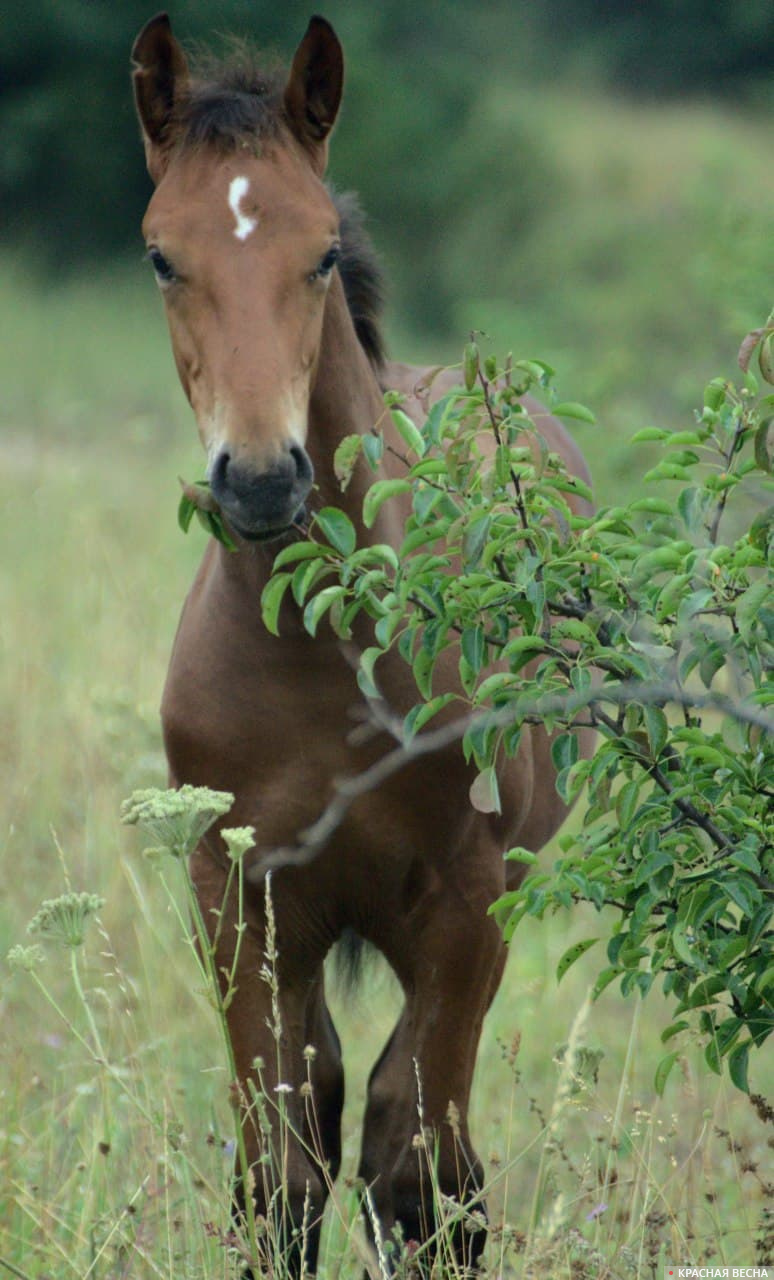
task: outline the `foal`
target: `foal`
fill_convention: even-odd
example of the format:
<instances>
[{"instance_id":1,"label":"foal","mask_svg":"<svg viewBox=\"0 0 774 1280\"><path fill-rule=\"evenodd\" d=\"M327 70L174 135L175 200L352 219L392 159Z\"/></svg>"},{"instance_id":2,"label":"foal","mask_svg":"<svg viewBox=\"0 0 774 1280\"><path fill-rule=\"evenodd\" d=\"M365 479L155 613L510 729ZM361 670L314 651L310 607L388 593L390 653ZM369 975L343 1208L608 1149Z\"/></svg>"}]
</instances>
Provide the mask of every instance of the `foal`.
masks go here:
<instances>
[{"instance_id":1,"label":"foal","mask_svg":"<svg viewBox=\"0 0 774 1280\"><path fill-rule=\"evenodd\" d=\"M352 741L352 712L362 700L351 665L331 630L310 639L291 600L284 603L278 640L261 624L260 599L277 547L309 499L345 507L362 541L399 543L404 512L388 503L371 531L363 527L360 508L369 478L358 470L344 496L333 472L333 451L345 434L368 431L382 415L384 387L405 390L407 411L422 418L413 390L426 371L384 362L375 311L375 276L347 206L345 219L323 183L330 134L342 96L343 60L338 39L325 20L313 17L284 84L240 60L204 79L193 78L165 14L144 27L133 49L135 95L154 192L143 223L150 259L164 300L177 369L197 420L213 492L238 553L211 540L184 608L162 701L163 728L172 783L205 785L235 793L229 824L253 825L256 843L229 1027L244 1097L259 1057L267 1093L285 1085L290 1131L284 1169L283 1230L305 1227L306 1267L314 1269L326 1188L338 1172L344 1086L339 1043L325 999L323 960L345 930L366 939L385 955L403 987L404 1009L369 1078L359 1170L386 1235L399 1222L405 1239L423 1241L435 1231L428 1171L415 1146L420 1081L423 1124L432 1131L439 1188L461 1202L477 1197L483 1172L468 1133L468 1106L481 1023L502 976L506 949L487 908L520 870L501 856L515 841L537 851L566 816L555 792L549 737L540 727L526 730L518 757L502 766L500 814L478 814L468 803L471 775L458 748L451 747L408 767L354 804L326 846L309 865L283 868L272 873L281 1028L279 1056L271 1033L271 992L260 976L267 941L260 852L293 845L331 799L336 778L360 773L391 746L386 737ZM235 961L237 903L224 899L228 860L219 835L203 840L191 867L205 920L222 908L217 961L227 972ZM378 678L386 703L400 715L417 700L411 672L397 654L379 662ZM583 461L558 423L532 402L543 436L585 478ZM486 1236L481 1213L472 1230L457 1230L455 1244L462 1265L476 1265ZM437 690L455 687L456 656L448 653L437 669ZM311 1069L317 1134L310 1133L303 1086ZM260 1155L253 1117L245 1113L245 1136L251 1160ZM266 1214L263 1174L255 1178L256 1207ZM453 378L435 380L435 395L447 390Z\"/></svg>"}]
</instances>

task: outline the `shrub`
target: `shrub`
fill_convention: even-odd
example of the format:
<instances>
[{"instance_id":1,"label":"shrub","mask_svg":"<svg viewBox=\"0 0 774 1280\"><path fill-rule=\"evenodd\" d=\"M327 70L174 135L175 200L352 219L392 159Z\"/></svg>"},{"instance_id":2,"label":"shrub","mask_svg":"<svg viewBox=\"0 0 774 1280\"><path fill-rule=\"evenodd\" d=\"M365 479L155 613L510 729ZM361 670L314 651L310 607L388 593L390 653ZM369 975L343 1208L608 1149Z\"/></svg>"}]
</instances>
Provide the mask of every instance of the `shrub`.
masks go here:
<instances>
[{"instance_id":1,"label":"shrub","mask_svg":"<svg viewBox=\"0 0 774 1280\"><path fill-rule=\"evenodd\" d=\"M410 494L412 508L401 547L357 545L354 526L345 512L328 506L315 516L308 539L282 548L262 600L266 626L275 631L284 593L292 591L312 635L325 618L346 639L358 614L372 618L374 643L360 655L358 681L368 699L379 696L379 658L394 647L412 668L420 698L400 725L396 763L456 737L477 770L470 801L483 810L498 809L498 764L517 750L525 725L542 722L552 731L558 793L568 803L584 793L580 829L559 839L560 856L492 906L509 940L525 915L540 917L579 902L614 908L613 925L567 951L558 965L559 978L593 944L602 944L596 994L612 982L645 995L657 981L677 1002L675 1021L664 1031L664 1042L698 1024L708 1066L719 1074L725 1061L735 1085L747 1090L748 1055L772 1030L772 714L774 607L767 569L774 540L774 507L762 503L771 486L773 395L762 393L750 367L754 356L763 381L773 382L774 325L771 320L742 344L742 385L718 377L705 388L703 407L687 431L644 429L633 440L661 446L661 458L642 475L642 497L586 516L573 515L566 495L586 493L531 422L520 397L536 386L550 393L553 370L541 362L483 359L475 341L465 349L463 386L437 401L419 430L389 393L386 407L403 442L404 476L372 483L362 507L366 527L398 493ZM344 485L361 456L376 471L386 446L381 429L343 441L336 464ZM459 690L433 693L433 671L439 655L451 647L458 654ZM587 724L599 734L592 758L581 759L576 731ZM461 706L455 723L420 733L451 702ZM554 402L558 417L594 421L582 405ZM679 1052L672 1050L660 1061L655 1082L660 1090ZM506 857L536 863L534 852L516 847ZM481 437L494 434L496 447L482 452Z\"/></svg>"}]
</instances>

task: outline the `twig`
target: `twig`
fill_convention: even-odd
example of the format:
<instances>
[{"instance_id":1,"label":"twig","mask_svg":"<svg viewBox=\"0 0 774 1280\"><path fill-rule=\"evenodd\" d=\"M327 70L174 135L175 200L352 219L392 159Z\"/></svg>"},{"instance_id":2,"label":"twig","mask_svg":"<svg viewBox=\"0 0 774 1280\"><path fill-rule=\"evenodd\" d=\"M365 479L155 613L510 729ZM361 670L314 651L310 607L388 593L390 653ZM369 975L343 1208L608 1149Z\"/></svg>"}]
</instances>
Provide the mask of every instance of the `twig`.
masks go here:
<instances>
[{"instance_id":1,"label":"twig","mask_svg":"<svg viewBox=\"0 0 774 1280\"><path fill-rule=\"evenodd\" d=\"M505 727L514 721L514 708L507 706L495 712L477 712L462 716L447 724L406 739L400 717L393 715L382 700L369 699L370 712L376 726L394 738L398 744L360 774L334 780L334 795L315 822L299 834L297 844L265 851L247 876L253 882L261 880L268 870L308 865L315 859L339 827L356 801L374 790L414 761L443 750L461 740L469 730L482 726ZM632 701L663 706L670 703L716 710L774 734L774 718L759 709L714 693L692 695L674 685L660 684L642 684L631 682L601 686L583 693L575 692L540 699L540 705L520 709L519 718L525 723L542 723L547 714L560 714L578 728L577 713L588 709L594 719L619 738L617 723L603 709L604 702L622 706ZM687 819L706 833L721 853L732 847L720 829L688 801L678 796L673 803ZM643 756L639 761L666 794L672 794L672 784L656 763Z\"/></svg>"}]
</instances>

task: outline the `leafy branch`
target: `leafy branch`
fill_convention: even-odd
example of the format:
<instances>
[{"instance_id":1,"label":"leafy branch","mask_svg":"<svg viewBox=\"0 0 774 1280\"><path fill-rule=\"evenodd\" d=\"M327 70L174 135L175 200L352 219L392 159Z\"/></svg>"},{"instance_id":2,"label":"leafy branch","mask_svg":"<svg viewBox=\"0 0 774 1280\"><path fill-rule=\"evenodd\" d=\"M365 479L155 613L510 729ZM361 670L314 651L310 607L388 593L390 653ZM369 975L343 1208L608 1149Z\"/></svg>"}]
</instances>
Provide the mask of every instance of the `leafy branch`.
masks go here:
<instances>
[{"instance_id":1,"label":"leafy branch","mask_svg":"<svg viewBox=\"0 0 774 1280\"><path fill-rule=\"evenodd\" d=\"M772 810L774 622L770 567L774 536L770 434L774 401L749 370L755 356L763 380L771 379L771 321L742 346L743 386L714 378L691 427L671 433L649 426L633 438L662 454L642 475L636 500L587 513L570 499L591 497L527 414L522 396L535 386L550 396L553 371L539 361L496 361L469 342L462 364L463 387L436 401L419 429L390 394L383 423L367 435L346 438L336 458L342 480L363 462L377 474L364 500L364 523L371 528L382 505L402 493L412 502L401 546L358 545L348 514L330 506L317 513L309 537L280 551L262 601L266 626L276 631L281 601L291 594L311 635L325 624L346 640L367 620L372 640L360 655L357 680L396 746L359 778L340 780L330 806L294 850L279 851L279 859L309 860L330 836L353 800L411 761L459 741L473 770L472 804L496 810L503 761L517 752L525 726L543 723L551 733L559 796L568 805L585 793L580 830L560 837L560 856L549 871L537 871L492 907L509 939L525 914L539 917L579 901L616 908L596 989L615 981L644 995L657 980L677 1001L679 1018L664 1038L698 1025L712 1070L727 1061L733 1081L746 1089L749 1052L772 1031ZM380 703L380 662L393 649L411 666L420 700L401 721ZM433 689L438 658L451 651L457 661L457 687ZM404 477L384 479L379 466L387 449L403 459ZM582 758L577 732L592 724L601 735L591 758ZM588 409L553 399L553 414L589 423ZM430 722L452 703L458 715L437 729ZM658 1067L659 1088L678 1054L673 1050ZM536 852L517 848L507 855L529 865Z\"/></svg>"}]
</instances>

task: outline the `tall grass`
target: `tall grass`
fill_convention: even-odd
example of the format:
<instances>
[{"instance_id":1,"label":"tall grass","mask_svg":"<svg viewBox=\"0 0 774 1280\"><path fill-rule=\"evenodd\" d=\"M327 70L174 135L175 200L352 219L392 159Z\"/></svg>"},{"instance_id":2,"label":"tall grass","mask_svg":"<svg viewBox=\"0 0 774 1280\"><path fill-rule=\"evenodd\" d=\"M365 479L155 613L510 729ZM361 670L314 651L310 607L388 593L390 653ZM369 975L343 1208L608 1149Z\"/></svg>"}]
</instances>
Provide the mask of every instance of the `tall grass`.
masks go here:
<instances>
[{"instance_id":1,"label":"tall grass","mask_svg":"<svg viewBox=\"0 0 774 1280\"><path fill-rule=\"evenodd\" d=\"M0 265L0 307L13 340L0 346L0 472L3 478L3 544L0 566L0 843L5 890L0 899L0 956L20 942L41 901L69 888L97 893L107 901L79 956L81 993L55 953L37 969L56 1009L27 974L2 968L0 984L0 1262L13 1274L31 1277L230 1277L237 1271L227 1231L233 1154L226 1064L218 1048L217 1028L175 911L117 817L121 799L137 786L165 784L157 706L180 605L204 539L176 531L177 476L200 473L194 429L176 382L158 304L139 266L49 290L8 259ZM764 1261L765 1131L747 1100L704 1072L690 1042L661 1100L651 1079L670 1010L654 994L641 1009L610 990L590 1009L582 961L555 987L555 964L571 941L599 932L599 922L581 914L542 926L525 919L517 934L505 982L486 1022L471 1127L487 1169L492 1232L486 1263L490 1274L653 1276L659 1260ZM624 236L625 208L646 199L675 124L667 124L643 166L617 178L626 141L598 111L584 120L611 152L608 254L625 265L636 246L636 288L593 269L594 291L565 311L560 223L543 228L544 265L554 256L558 308L549 323L549 299L519 301L510 313L515 344L561 365L554 341L601 391L593 403L607 427L581 436L603 499L627 478L622 423L633 417L627 379L636 362L647 364L648 378L637 382L636 408L671 424L684 414L683 318L670 344L640 322L647 291L671 261L663 245L648 266L648 239ZM348 1088L343 1167L322 1245L321 1268L328 1277L361 1274L359 1192L353 1182L368 1069L397 1014L400 999L389 973L377 968L354 998L333 992L333 1013L343 1039ZM732 243L718 234L703 238L701 271L720 293ZM690 310L691 349L718 351L717 310ZM594 186L577 151L585 122L561 113L568 163L576 156L575 187ZM740 290L724 311L723 332L753 324L753 295ZM707 128L694 119L670 154L694 153ZM666 237L673 187L662 176L656 223ZM735 177L724 173L705 198L730 202ZM755 147L755 137L729 120L734 149ZM770 181L745 163L746 191L763 190ZM579 250L592 244L593 208L586 204ZM585 390L561 372L562 391L582 398ZM414 355L419 344L397 334L397 346ZM762 1063L753 1087L771 1093ZM461 340L473 322L460 307Z\"/></svg>"}]
</instances>

